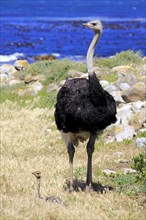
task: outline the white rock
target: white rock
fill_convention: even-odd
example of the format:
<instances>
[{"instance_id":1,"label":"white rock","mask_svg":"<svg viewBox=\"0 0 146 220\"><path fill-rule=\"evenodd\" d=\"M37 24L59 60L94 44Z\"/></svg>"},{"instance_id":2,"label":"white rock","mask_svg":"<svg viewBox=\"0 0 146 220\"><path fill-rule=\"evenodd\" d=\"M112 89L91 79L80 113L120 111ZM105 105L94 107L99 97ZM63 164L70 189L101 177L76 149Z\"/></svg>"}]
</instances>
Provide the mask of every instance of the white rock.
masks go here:
<instances>
[{"instance_id":1,"label":"white rock","mask_svg":"<svg viewBox=\"0 0 146 220\"><path fill-rule=\"evenodd\" d=\"M146 132L146 128L141 128L143 129L140 129L138 133L141 133Z\"/></svg>"},{"instance_id":2,"label":"white rock","mask_svg":"<svg viewBox=\"0 0 146 220\"><path fill-rule=\"evenodd\" d=\"M131 168L123 168L124 174L132 173L134 173L132 174L137 173L137 171Z\"/></svg>"},{"instance_id":3,"label":"white rock","mask_svg":"<svg viewBox=\"0 0 146 220\"><path fill-rule=\"evenodd\" d=\"M49 129L46 129L47 133L51 133L51 129L47 128Z\"/></svg>"},{"instance_id":4,"label":"white rock","mask_svg":"<svg viewBox=\"0 0 146 220\"><path fill-rule=\"evenodd\" d=\"M115 138L114 140L114 136L110 136L106 137L106 138L104 143L107 144L114 142Z\"/></svg>"},{"instance_id":5,"label":"white rock","mask_svg":"<svg viewBox=\"0 0 146 220\"><path fill-rule=\"evenodd\" d=\"M142 147L146 148L146 138L142 137L144 138L137 138L135 143L136 147Z\"/></svg>"},{"instance_id":6,"label":"white rock","mask_svg":"<svg viewBox=\"0 0 146 220\"><path fill-rule=\"evenodd\" d=\"M73 78L78 78L82 76L83 74L83 73L77 70L69 70L68 73L68 77Z\"/></svg>"},{"instance_id":7,"label":"white rock","mask_svg":"<svg viewBox=\"0 0 146 220\"><path fill-rule=\"evenodd\" d=\"M111 84L107 86L104 88L107 92L109 92L110 93L118 90L118 89L115 85Z\"/></svg>"},{"instance_id":8,"label":"white rock","mask_svg":"<svg viewBox=\"0 0 146 220\"><path fill-rule=\"evenodd\" d=\"M126 125L128 126L123 125L125 126L120 125L122 126L118 125L120 126L116 126L115 129L115 134L116 132L115 136L115 140L118 142L120 142L126 139L132 139L135 135L136 137L136 133L134 127L132 126Z\"/></svg>"},{"instance_id":9,"label":"white rock","mask_svg":"<svg viewBox=\"0 0 146 220\"><path fill-rule=\"evenodd\" d=\"M132 105L132 109L136 112L140 110L141 110L141 109L146 107L146 102L144 101L136 101L138 102L133 102Z\"/></svg>"},{"instance_id":10,"label":"white rock","mask_svg":"<svg viewBox=\"0 0 146 220\"><path fill-rule=\"evenodd\" d=\"M42 90L43 86L40 82L36 82L34 83L33 83L29 85L28 86L28 90L31 94L32 91L32 95L36 95L38 92Z\"/></svg>"},{"instance_id":11,"label":"white rock","mask_svg":"<svg viewBox=\"0 0 146 220\"><path fill-rule=\"evenodd\" d=\"M113 97L117 104L121 103L125 103L125 102L121 96L121 91L114 91L110 93Z\"/></svg>"},{"instance_id":12,"label":"white rock","mask_svg":"<svg viewBox=\"0 0 146 220\"><path fill-rule=\"evenodd\" d=\"M126 66L121 66L113 67L111 71L114 72L120 72L127 73L131 67L131 65L124 65Z\"/></svg>"},{"instance_id":13,"label":"white rock","mask_svg":"<svg viewBox=\"0 0 146 220\"><path fill-rule=\"evenodd\" d=\"M127 125L128 125L131 118L133 114L132 108L131 104L124 104L123 106L117 109L117 116L116 114L118 121L117 120L116 124L122 124L120 123Z\"/></svg>"},{"instance_id":14,"label":"white rock","mask_svg":"<svg viewBox=\"0 0 146 220\"><path fill-rule=\"evenodd\" d=\"M121 91L123 91L130 88L129 84L125 83L120 83L119 86L118 86Z\"/></svg>"},{"instance_id":15,"label":"white rock","mask_svg":"<svg viewBox=\"0 0 146 220\"><path fill-rule=\"evenodd\" d=\"M108 176L113 175L117 174L116 173L115 171L107 169L106 169L102 171L103 173L104 174Z\"/></svg>"},{"instance_id":16,"label":"white rock","mask_svg":"<svg viewBox=\"0 0 146 220\"><path fill-rule=\"evenodd\" d=\"M121 152L114 152L113 155L119 158L120 157L124 154Z\"/></svg>"},{"instance_id":17,"label":"white rock","mask_svg":"<svg viewBox=\"0 0 146 220\"><path fill-rule=\"evenodd\" d=\"M0 81L1 85L2 83L6 83L7 82L9 77L8 76L7 74L3 73L4 74L0 74Z\"/></svg>"},{"instance_id":18,"label":"white rock","mask_svg":"<svg viewBox=\"0 0 146 220\"><path fill-rule=\"evenodd\" d=\"M146 61L146 56L141 59L144 61Z\"/></svg>"},{"instance_id":19,"label":"white rock","mask_svg":"<svg viewBox=\"0 0 146 220\"><path fill-rule=\"evenodd\" d=\"M18 80L14 80L16 79L9 81L8 85L9 84L11 86L22 83L22 81Z\"/></svg>"},{"instance_id":20,"label":"white rock","mask_svg":"<svg viewBox=\"0 0 146 220\"><path fill-rule=\"evenodd\" d=\"M100 83L102 86L104 88L108 86L109 86L109 82L105 80L100 80Z\"/></svg>"},{"instance_id":21,"label":"white rock","mask_svg":"<svg viewBox=\"0 0 146 220\"><path fill-rule=\"evenodd\" d=\"M0 73L3 74L7 74L10 78L16 71L16 70L13 65L7 64L2 64L4 65L0 66Z\"/></svg>"},{"instance_id":22,"label":"white rock","mask_svg":"<svg viewBox=\"0 0 146 220\"><path fill-rule=\"evenodd\" d=\"M121 163L128 163L129 161L125 159L118 159L118 162Z\"/></svg>"},{"instance_id":23,"label":"white rock","mask_svg":"<svg viewBox=\"0 0 146 220\"><path fill-rule=\"evenodd\" d=\"M81 75L80 78L86 78L87 79L88 77L88 73L85 73Z\"/></svg>"},{"instance_id":24,"label":"white rock","mask_svg":"<svg viewBox=\"0 0 146 220\"><path fill-rule=\"evenodd\" d=\"M144 75L146 74L146 64L144 64L141 68L142 71L141 74ZM145 56L144 59L145 58L146 58ZM146 59L145 59L145 60L146 60Z\"/></svg>"}]
</instances>

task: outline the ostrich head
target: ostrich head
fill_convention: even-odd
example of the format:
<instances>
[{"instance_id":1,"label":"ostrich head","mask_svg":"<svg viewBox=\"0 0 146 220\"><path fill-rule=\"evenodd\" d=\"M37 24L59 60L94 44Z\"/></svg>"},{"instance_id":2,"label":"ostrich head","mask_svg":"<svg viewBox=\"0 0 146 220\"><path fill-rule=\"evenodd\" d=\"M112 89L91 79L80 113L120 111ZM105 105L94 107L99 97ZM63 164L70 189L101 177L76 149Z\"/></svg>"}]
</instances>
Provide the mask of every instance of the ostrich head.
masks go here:
<instances>
[{"instance_id":1,"label":"ostrich head","mask_svg":"<svg viewBox=\"0 0 146 220\"><path fill-rule=\"evenodd\" d=\"M101 35L102 31L102 23L98 20L94 20L83 24L83 26L87 27L94 31L94 33L95 33L91 43L88 49L87 54L87 58L86 56L87 62L88 74L91 75L94 73L93 64L93 57L96 45Z\"/></svg>"},{"instance_id":2,"label":"ostrich head","mask_svg":"<svg viewBox=\"0 0 146 220\"><path fill-rule=\"evenodd\" d=\"M94 20L86 23L83 23L83 26L85 26L89 28L97 33L101 34L102 32L103 27L102 29L102 23L98 20Z\"/></svg>"},{"instance_id":3,"label":"ostrich head","mask_svg":"<svg viewBox=\"0 0 146 220\"><path fill-rule=\"evenodd\" d=\"M38 179L42 178L41 177L41 172L40 171L36 171L31 173Z\"/></svg>"},{"instance_id":4,"label":"ostrich head","mask_svg":"<svg viewBox=\"0 0 146 220\"><path fill-rule=\"evenodd\" d=\"M31 173L36 177L37 183L37 197L43 199L43 197L41 197L40 190L40 184L41 176L41 172L40 171L36 171Z\"/></svg>"}]
</instances>

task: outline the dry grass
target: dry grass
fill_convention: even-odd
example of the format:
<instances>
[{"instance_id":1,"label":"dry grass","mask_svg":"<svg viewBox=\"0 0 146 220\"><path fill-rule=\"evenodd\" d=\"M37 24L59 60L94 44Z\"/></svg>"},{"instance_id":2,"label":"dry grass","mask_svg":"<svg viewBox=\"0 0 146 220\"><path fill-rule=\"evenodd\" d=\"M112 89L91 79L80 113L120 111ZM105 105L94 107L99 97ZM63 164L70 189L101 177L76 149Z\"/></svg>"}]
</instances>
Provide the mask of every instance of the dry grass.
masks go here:
<instances>
[{"instance_id":1,"label":"dry grass","mask_svg":"<svg viewBox=\"0 0 146 220\"><path fill-rule=\"evenodd\" d=\"M56 130L53 118L53 110L36 108L31 111L31 106L26 107L21 109L14 103L7 101L1 105L1 179L1 220L9 220L14 219L21 220L25 219L32 220L78 219L116 220L144 220L145 216L144 209L136 198L131 198L125 194L116 192L116 190L101 194L96 192L88 193L82 191L70 193L65 189L69 171L68 156L64 145L60 138L60 133ZM103 143L102 140L96 143L96 148L93 159L94 182L98 182L98 173L105 168L120 169L117 159L113 152L119 151L123 152L122 157L129 160L134 155L140 151L135 148L130 143L128 147L124 144L118 144L114 143L103 147ZM41 189L42 195L54 195L59 197L69 205L66 207L59 205L50 203L36 198L36 181L34 176L30 173L39 169L42 173L42 185ZM80 176L77 171L80 167L84 172L86 165L86 152L85 147L81 145L76 151L75 162L75 171L82 181L85 181L85 174Z\"/></svg>"}]
</instances>

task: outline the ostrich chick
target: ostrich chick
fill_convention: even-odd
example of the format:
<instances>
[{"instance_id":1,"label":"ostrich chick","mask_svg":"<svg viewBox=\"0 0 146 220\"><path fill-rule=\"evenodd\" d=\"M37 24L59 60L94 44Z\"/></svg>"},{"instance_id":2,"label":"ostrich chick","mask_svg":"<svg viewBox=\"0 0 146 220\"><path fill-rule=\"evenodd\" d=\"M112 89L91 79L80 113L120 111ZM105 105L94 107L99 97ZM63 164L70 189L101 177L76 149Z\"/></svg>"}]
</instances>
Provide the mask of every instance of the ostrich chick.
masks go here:
<instances>
[{"instance_id":1,"label":"ostrich chick","mask_svg":"<svg viewBox=\"0 0 146 220\"><path fill-rule=\"evenodd\" d=\"M41 196L40 192L40 188L41 176L41 172L40 171L36 171L31 173L36 177L37 181L37 194L38 198L43 199L46 201L53 202L51 203L56 203L64 205L64 202L59 198L55 196L49 196L45 197L45 198Z\"/></svg>"},{"instance_id":2,"label":"ostrich chick","mask_svg":"<svg viewBox=\"0 0 146 220\"><path fill-rule=\"evenodd\" d=\"M70 168L70 185L69 190L73 192L73 161L75 150L75 146L77 146L78 142L89 138L87 145L87 154L88 158L87 163L87 167L86 188L92 191L92 156L94 149L95 141L99 133L109 125L116 122L116 104L114 98L106 91L101 86L99 81L94 72L93 65L93 57L95 48L98 41L101 35L102 31L102 23L98 20L94 20L83 25L94 31L94 36L88 50L87 57L88 79L82 78L68 79L63 86L59 91L57 95L57 102L55 108L55 119L57 127L60 131L66 145L68 152L69 156Z\"/></svg>"}]
</instances>

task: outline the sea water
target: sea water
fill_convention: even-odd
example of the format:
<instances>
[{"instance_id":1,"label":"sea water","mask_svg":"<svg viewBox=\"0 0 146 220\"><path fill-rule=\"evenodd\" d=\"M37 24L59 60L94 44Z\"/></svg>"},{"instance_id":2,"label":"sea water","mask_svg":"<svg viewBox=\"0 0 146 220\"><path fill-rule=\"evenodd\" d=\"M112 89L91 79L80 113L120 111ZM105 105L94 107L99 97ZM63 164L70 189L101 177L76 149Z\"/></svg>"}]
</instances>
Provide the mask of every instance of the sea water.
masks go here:
<instances>
[{"instance_id":1,"label":"sea water","mask_svg":"<svg viewBox=\"0 0 146 220\"><path fill-rule=\"evenodd\" d=\"M144 55L146 55L146 31L145 8L145 0L64 0L1 0L1 16L0 29L1 33L0 38L0 59L1 63L6 62L12 62L19 58L25 58L33 61L34 56L45 54L53 54L58 58L62 58L66 57L70 59L79 60L85 59L86 53L91 40L93 36L93 32L90 30L82 26L82 23L95 19L100 19L103 24L103 33L95 51L95 55L101 57L107 57L112 56L119 52L127 50L139 51Z\"/></svg>"}]
</instances>

